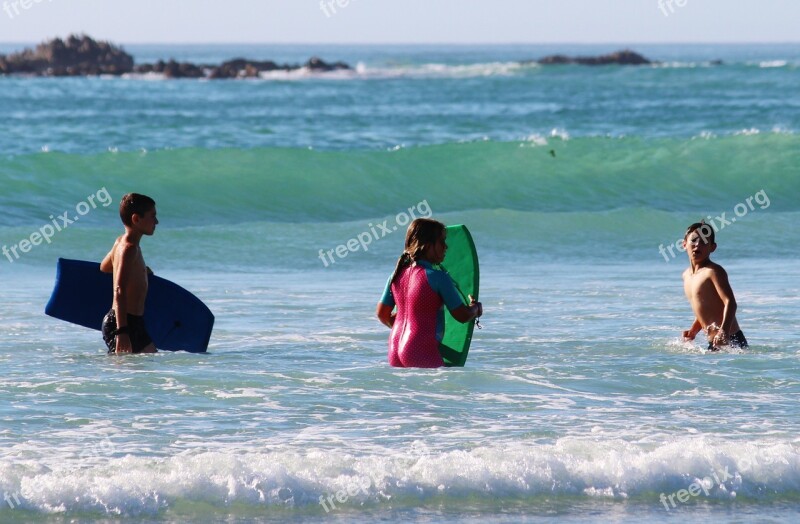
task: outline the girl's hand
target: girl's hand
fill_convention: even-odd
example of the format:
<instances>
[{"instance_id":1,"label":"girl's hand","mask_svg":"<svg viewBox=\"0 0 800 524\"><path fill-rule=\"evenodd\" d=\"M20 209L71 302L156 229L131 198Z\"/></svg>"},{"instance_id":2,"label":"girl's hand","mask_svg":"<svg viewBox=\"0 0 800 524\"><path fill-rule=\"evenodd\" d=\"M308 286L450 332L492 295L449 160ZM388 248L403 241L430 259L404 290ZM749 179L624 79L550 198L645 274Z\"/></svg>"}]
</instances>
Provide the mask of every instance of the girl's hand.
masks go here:
<instances>
[{"instance_id":1,"label":"girl's hand","mask_svg":"<svg viewBox=\"0 0 800 524\"><path fill-rule=\"evenodd\" d=\"M712 346L717 347L726 346L728 343L728 337L727 333L723 330L719 329L713 339Z\"/></svg>"},{"instance_id":2,"label":"girl's hand","mask_svg":"<svg viewBox=\"0 0 800 524\"><path fill-rule=\"evenodd\" d=\"M470 305L469 303L470 308L474 308L475 315L475 318L481 317L483 313L482 309L482 305L480 302L476 302L473 296L469 295L468 294L469 301L470 299Z\"/></svg>"}]
</instances>

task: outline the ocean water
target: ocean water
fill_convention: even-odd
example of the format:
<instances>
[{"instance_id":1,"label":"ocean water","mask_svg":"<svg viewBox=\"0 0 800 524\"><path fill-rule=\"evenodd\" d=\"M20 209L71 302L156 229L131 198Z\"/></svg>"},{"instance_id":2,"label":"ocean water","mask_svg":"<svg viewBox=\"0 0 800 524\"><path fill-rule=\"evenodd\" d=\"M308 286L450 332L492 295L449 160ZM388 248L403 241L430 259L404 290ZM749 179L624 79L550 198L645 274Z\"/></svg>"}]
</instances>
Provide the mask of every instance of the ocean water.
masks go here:
<instances>
[{"instance_id":1,"label":"ocean water","mask_svg":"<svg viewBox=\"0 0 800 524\"><path fill-rule=\"evenodd\" d=\"M465 522L655 522L707 520L793 522L800 507L800 256L797 227L800 216L800 45L775 46L636 46L661 65L642 68L525 67L517 62L551 53L592 54L614 50L598 46L395 47L295 46L130 46L139 62L167 57L208 63L238 56L299 63L314 55L357 65L355 72L331 75L294 74L231 82L169 81L154 77L75 79L0 78L0 248L0 392L0 522L359 522L392 521ZM160 225L141 245L149 267L201 297L217 316L208 353L108 358L98 333L44 316L58 257L100 260L121 230L116 208L122 193L144 192L157 199ZM469 225L480 253L484 317L464 369L400 370L386 364L388 331L374 319L375 304L402 248L405 225L415 216ZM718 228L715 259L728 270L750 349L708 353L703 343L678 340L693 319L680 282L687 256L674 247L686 226L704 217ZM352 239L355 247L339 258L334 250Z\"/></svg>"}]
</instances>

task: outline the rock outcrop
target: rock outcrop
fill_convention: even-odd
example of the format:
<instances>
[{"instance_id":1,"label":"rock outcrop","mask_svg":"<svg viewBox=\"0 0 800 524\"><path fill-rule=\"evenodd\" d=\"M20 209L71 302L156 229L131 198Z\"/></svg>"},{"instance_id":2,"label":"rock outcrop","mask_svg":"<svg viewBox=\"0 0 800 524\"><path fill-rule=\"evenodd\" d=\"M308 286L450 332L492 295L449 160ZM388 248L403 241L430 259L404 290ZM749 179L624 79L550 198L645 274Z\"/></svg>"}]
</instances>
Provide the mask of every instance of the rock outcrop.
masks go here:
<instances>
[{"instance_id":1,"label":"rock outcrop","mask_svg":"<svg viewBox=\"0 0 800 524\"><path fill-rule=\"evenodd\" d=\"M203 68L187 62L179 63L172 59L167 62L160 60L153 64L145 64L136 66L133 72L141 74L152 73L162 74L167 78L202 78L206 76Z\"/></svg>"},{"instance_id":2,"label":"rock outcrop","mask_svg":"<svg viewBox=\"0 0 800 524\"><path fill-rule=\"evenodd\" d=\"M553 55L547 56L534 62L543 65L561 65L572 64L593 66L608 65L648 65L654 63L641 55L631 50L622 50L606 55L590 57L571 57L564 55Z\"/></svg>"},{"instance_id":3,"label":"rock outcrop","mask_svg":"<svg viewBox=\"0 0 800 524\"><path fill-rule=\"evenodd\" d=\"M134 68L135 73L162 73L168 78L198 78L221 79L250 78L259 77L262 72L284 71L289 72L305 68L316 73L350 69L349 65L342 62L338 62L330 64L317 57L313 57L303 65L291 64L278 64L273 61L256 61L240 58L227 61L219 65L196 65L192 63L179 63L172 60L166 62L160 61L154 64L143 64Z\"/></svg>"},{"instance_id":4,"label":"rock outcrop","mask_svg":"<svg viewBox=\"0 0 800 524\"><path fill-rule=\"evenodd\" d=\"M313 57L303 66L310 70L316 72L329 72L339 70L347 70L351 69L349 65L343 62L337 62L330 64L325 62L321 59L317 57Z\"/></svg>"},{"instance_id":5,"label":"rock outcrop","mask_svg":"<svg viewBox=\"0 0 800 524\"><path fill-rule=\"evenodd\" d=\"M316 73L351 69L349 65L342 62L328 63L317 57L313 57L303 65L278 64L272 61L258 61L239 58L217 65L197 64L172 60L134 66L134 59L119 47L107 42L96 41L85 35L68 37L66 41L56 39L39 45L33 50L29 49L7 56L0 55L0 74L25 74L35 76L77 76L122 75L130 72L141 74L153 73L162 74L167 78L197 78L220 79L249 78L258 77L262 72L283 71L293 71L305 68Z\"/></svg>"},{"instance_id":6,"label":"rock outcrop","mask_svg":"<svg viewBox=\"0 0 800 524\"><path fill-rule=\"evenodd\" d=\"M57 39L39 45L33 50L29 49L6 56L0 56L0 72L7 74L28 74L38 76L90 76L107 74L112 75L121 75L132 71L134 64L133 57L120 48L107 42L96 41L85 35L78 36L72 35L65 40Z\"/></svg>"}]
</instances>

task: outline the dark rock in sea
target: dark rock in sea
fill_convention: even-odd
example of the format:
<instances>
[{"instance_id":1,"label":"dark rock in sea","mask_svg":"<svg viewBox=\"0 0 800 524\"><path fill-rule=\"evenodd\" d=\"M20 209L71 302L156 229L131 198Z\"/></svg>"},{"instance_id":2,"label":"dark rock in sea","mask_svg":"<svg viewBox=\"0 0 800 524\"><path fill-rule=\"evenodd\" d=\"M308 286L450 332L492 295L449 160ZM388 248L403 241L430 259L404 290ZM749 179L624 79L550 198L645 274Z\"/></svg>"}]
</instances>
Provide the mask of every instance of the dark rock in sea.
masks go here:
<instances>
[{"instance_id":1,"label":"dark rock in sea","mask_svg":"<svg viewBox=\"0 0 800 524\"><path fill-rule=\"evenodd\" d=\"M573 64L575 62L574 58L569 57L565 55L551 55L543 58L539 60L530 60L522 62L525 64L532 64L555 65Z\"/></svg>"},{"instance_id":2,"label":"dark rock in sea","mask_svg":"<svg viewBox=\"0 0 800 524\"><path fill-rule=\"evenodd\" d=\"M261 72L268 72L278 70L286 70L288 66L280 66L272 61L251 61L243 58L239 58L225 62L219 66L211 69L209 78L214 79L247 78L251 78L258 77Z\"/></svg>"},{"instance_id":3,"label":"dark rock in sea","mask_svg":"<svg viewBox=\"0 0 800 524\"><path fill-rule=\"evenodd\" d=\"M33 50L29 49L6 56L0 56L0 73L9 74L27 74L37 76L93 76L106 74L111 75L121 75L132 71L134 63L132 56L108 42L96 41L85 35L71 35L66 40L56 39L39 45Z\"/></svg>"},{"instance_id":4,"label":"dark rock in sea","mask_svg":"<svg viewBox=\"0 0 800 524\"><path fill-rule=\"evenodd\" d=\"M258 78L262 72L285 71L294 71L304 67L316 72L328 72L338 70L349 70L350 66L342 62L338 62L330 64L314 56L304 66L298 65L281 64L271 61L256 61L239 58L227 61L219 65L196 65L189 63L178 63L171 61L165 64L161 62L154 64L146 64L138 66L133 70L137 73L147 73L152 72L164 74L168 78L200 78L219 79Z\"/></svg>"},{"instance_id":5,"label":"dark rock in sea","mask_svg":"<svg viewBox=\"0 0 800 524\"><path fill-rule=\"evenodd\" d=\"M204 68L195 65L191 63L185 62L179 63L172 59L167 62L161 60L153 64L145 64L134 67L133 72L141 74L152 73L163 74L165 78L202 78L206 77Z\"/></svg>"},{"instance_id":6,"label":"dark rock in sea","mask_svg":"<svg viewBox=\"0 0 800 524\"><path fill-rule=\"evenodd\" d=\"M317 57L312 57L304 66L314 72L327 72L339 70L347 70L351 69L349 65L345 63L341 62L337 62L330 64Z\"/></svg>"},{"instance_id":7,"label":"dark rock in sea","mask_svg":"<svg viewBox=\"0 0 800 524\"><path fill-rule=\"evenodd\" d=\"M179 63L174 60L170 60L165 66L163 72L165 78L203 78L205 75L203 69L191 63Z\"/></svg>"},{"instance_id":8,"label":"dark rock in sea","mask_svg":"<svg viewBox=\"0 0 800 524\"><path fill-rule=\"evenodd\" d=\"M571 57L564 55L555 55L547 56L535 62L542 65L559 65L572 64L593 66L608 65L648 65L654 63L643 56L630 50L622 50L611 54L592 57ZM530 61L525 63L531 63Z\"/></svg>"},{"instance_id":9,"label":"dark rock in sea","mask_svg":"<svg viewBox=\"0 0 800 524\"><path fill-rule=\"evenodd\" d=\"M143 64L134 66L134 59L121 49L107 42L98 42L85 35L68 37L66 41L57 39L41 44L34 50L29 49L8 56L0 55L0 74L27 74L35 76L71 76L120 75L132 72L140 74L156 73L163 74L165 78L200 78L219 79L256 78L263 72L280 71L294 71L305 67L314 72L326 72L351 69L349 65L342 62L328 63L314 56L305 64L281 65L271 61L256 61L239 58L225 62L219 65L198 65L188 62L179 62L172 60L165 62L161 60L153 64Z\"/></svg>"}]
</instances>

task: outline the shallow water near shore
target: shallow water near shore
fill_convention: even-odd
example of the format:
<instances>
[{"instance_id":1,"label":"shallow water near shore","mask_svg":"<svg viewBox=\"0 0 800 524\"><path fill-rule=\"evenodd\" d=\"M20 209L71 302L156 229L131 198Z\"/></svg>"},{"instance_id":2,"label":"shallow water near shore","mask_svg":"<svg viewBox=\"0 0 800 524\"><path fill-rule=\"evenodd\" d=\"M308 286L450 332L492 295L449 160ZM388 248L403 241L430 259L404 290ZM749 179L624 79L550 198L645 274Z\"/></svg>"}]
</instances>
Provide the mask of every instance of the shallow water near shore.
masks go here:
<instances>
[{"instance_id":1,"label":"shallow water near shore","mask_svg":"<svg viewBox=\"0 0 800 524\"><path fill-rule=\"evenodd\" d=\"M799 509L800 273L797 229L800 194L796 105L782 87L797 80L796 48L761 49L757 59L724 47L703 52L726 59L726 67L491 72L485 75L417 75L441 59L451 69L470 64L470 50L406 56L416 72L405 77L223 83L154 82L137 79L0 79L0 89L28 100L41 95L51 106L10 110L17 120L0 124L21 139L0 138L1 244L19 249L0 261L0 477L2 522L299 522L304 521L565 522L759 519L792 523ZM106 356L99 333L44 317L58 256L99 261L119 232L116 201L131 188L156 197L161 225L141 246L149 267L204 299L217 318L208 354L167 353L121 358ZM464 369L394 370L386 364L388 331L374 319L374 308L402 245L406 219L428 211L447 224L468 224L481 256L481 299L486 313ZM716 260L727 269L739 304L737 317L752 347L715 353L678 339L693 319L680 282L687 255L673 248L688 224L705 216L718 224ZM294 112L289 120L262 115L276 130L259 136L245 111L231 110L237 125L214 127L199 101L230 97L292 92L320 102L328 117ZM608 75L618 98L652 82L716 84L678 99L704 109L676 116L670 104L656 99L636 116L577 102ZM522 108L551 84L574 89L576 110L514 115L508 104L512 92ZM438 103L385 106L375 90L386 87L413 100L450 88L451 110ZM63 212L80 219L25 253L19 244ZM105 122L105 97L115 100L121 115L135 115L146 98L160 117ZM364 51L367 67L389 68L402 49ZM75 207L105 187L115 205L99 204L83 215ZM322 253L360 237L369 241L326 264ZM86 86L99 95L70 108L66 103ZM677 63L703 59L679 48L668 51ZM765 97L760 111L743 101L758 91ZM506 49L482 61L504 63L513 52ZM766 59L788 61L783 68L758 67ZM370 117L399 110L398 121ZM264 112L277 111L281 103L263 102ZM193 114L179 105L194 96ZM229 50L200 50L212 58ZM388 232L370 233L379 222Z\"/></svg>"},{"instance_id":2,"label":"shallow water near shore","mask_svg":"<svg viewBox=\"0 0 800 524\"><path fill-rule=\"evenodd\" d=\"M49 274L19 277L2 311L9 335L0 347L3 358L3 452L5 488L17 486L27 518L42 511L88 516L125 515L162 522L204 518L209 511L242 519L268 517L277 520L328 518L318 497L355 492L329 511L347 520L399 517L461 520L472 512L503 522L503 515L559 515L583 521L583 512L661 519L661 512L760 512L762 503L796 509L797 362L800 346L796 341L797 288L765 291L757 263L728 264L736 281L751 350L711 354L698 344L677 341L688 313L672 268L618 264L604 266L533 264L523 270L491 264L485 267L483 296L488 309L465 369L395 370L385 365L386 335L369 314L384 272L344 272L327 281L324 269L294 277L286 273L243 273L223 276L210 285L203 274L180 272L168 275L201 295L218 316L214 342L206 356L172 353L130 358L105 357L96 333L40 318L40 307L50 288ZM666 509L658 500L713 475L726 480L691 502ZM795 262L781 272L796 279L800 268ZM321 291L310 283L329 282Z\"/></svg>"}]
</instances>

